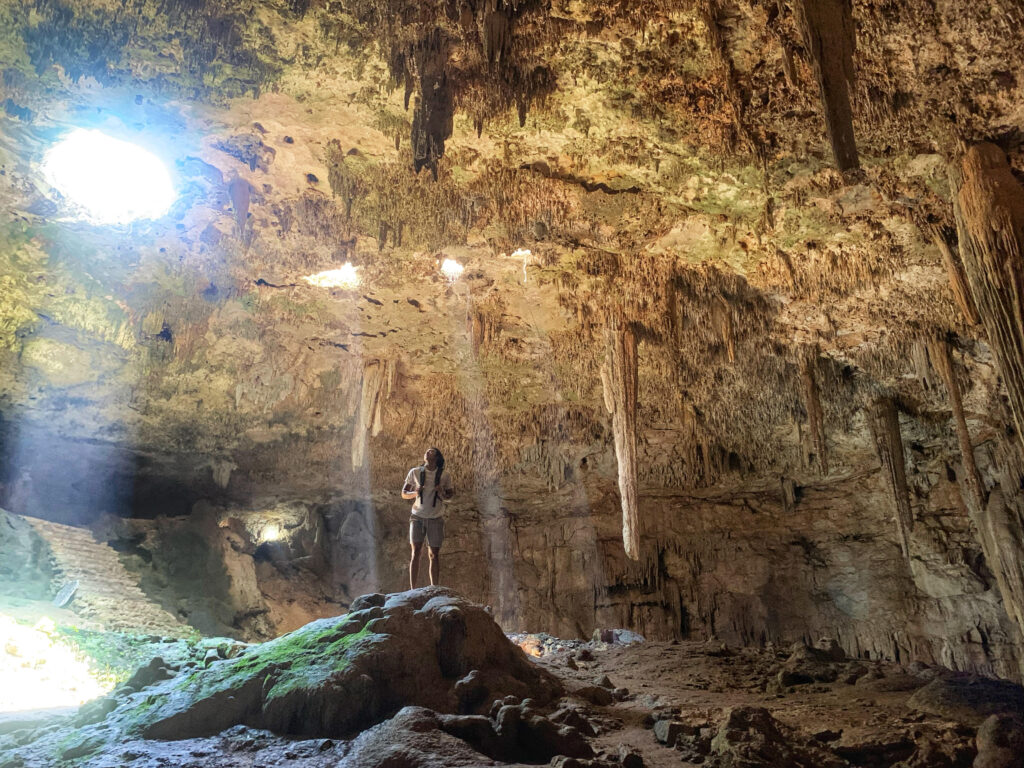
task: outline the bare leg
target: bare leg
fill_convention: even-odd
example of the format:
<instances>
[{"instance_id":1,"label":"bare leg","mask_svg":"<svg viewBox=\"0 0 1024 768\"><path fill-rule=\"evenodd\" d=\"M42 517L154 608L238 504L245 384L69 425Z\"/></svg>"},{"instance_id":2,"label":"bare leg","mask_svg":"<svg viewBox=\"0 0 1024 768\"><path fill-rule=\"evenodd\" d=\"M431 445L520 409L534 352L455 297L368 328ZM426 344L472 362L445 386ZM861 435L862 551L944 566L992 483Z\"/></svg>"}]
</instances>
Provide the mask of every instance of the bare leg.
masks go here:
<instances>
[{"instance_id":1,"label":"bare leg","mask_svg":"<svg viewBox=\"0 0 1024 768\"><path fill-rule=\"evenodd\" d=\"M416 589L419 566L423 547L423 542L411 543L411 557L409 567L409 571L410 589Z\"/></svg>"},{"instance_id":2,"label":"bare leg","mask_svg":"<svg viewBox=\"0 0 1024 768\"><path fill-rule=\"evenodd\" d=\"M440 548L429 547L429 575L431 585L437 585L439 582L440 568Z\"/></svg>"}]
</instances>

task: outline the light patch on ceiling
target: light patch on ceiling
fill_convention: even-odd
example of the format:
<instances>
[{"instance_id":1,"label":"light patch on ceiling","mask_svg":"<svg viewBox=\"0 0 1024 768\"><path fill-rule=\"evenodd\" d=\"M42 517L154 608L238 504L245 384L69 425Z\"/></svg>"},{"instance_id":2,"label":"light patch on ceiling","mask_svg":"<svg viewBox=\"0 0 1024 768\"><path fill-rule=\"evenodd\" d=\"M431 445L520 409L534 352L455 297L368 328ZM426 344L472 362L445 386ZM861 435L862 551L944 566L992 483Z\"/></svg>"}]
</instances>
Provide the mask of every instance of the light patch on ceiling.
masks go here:
<instances>
[{"instance_id":1,"label":"light patch on ceiling","mask_svg":"<svg viewBox=\"0 0 1024 768\"><path fill-rule=\"evenodd\" d=\"M464 271L464 267L458 262L450 258L445 258L442 263L440 269L442 273L448 280L453 281L457 280L462 274Z\"/></svg>"},{"instance_id":2,"label":"light patch on ceiling","mask_svg":"<svg viewBox=\"0 0 1024 768\"><path fill-rule=\"evenodd\" d=\"M160 159L140 146L114 138L96 130L75 129L47 152L42 166L45 179L79 210L83 218L95 224L123 224L140 219L154 219L165 215L177 196L169 173Z\"/></svg>"},{"instance_id":3,"label":"light patch on ceiling","mask_svg":"<svg viewBox=\"0 0 1024 768\"><path fill-rule=\"evenodd\" d=\"M359 286L360 280L357 267L353 266L350 262L346 262L341 268L323 271L312 275L305 275L302 279L314 286L325 288L355 288Z\"/></svg>"},{"instance_id":4,"label":"light patch on ceiling","mask_svg":"<svg viewBox=\"0 0 1024 768\"><path fill-rule=\"evenodd\" d=\"M263 528L259 539L263 542L270 542L277 541L281 538L282 534L280 526L274 523L268 523Z\"/></svg>"}]
</instances>

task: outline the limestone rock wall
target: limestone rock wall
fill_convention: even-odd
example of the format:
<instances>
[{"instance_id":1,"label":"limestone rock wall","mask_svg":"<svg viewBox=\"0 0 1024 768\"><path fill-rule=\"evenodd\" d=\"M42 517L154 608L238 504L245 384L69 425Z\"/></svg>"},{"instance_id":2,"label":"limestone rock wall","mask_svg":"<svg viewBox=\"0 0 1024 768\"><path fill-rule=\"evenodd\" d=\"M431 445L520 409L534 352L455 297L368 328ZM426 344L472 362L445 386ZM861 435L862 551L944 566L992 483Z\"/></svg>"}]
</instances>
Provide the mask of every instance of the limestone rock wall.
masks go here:
<instances>
[{"instance_id":1,"label":"limestone rock wall","mask_svg":"<svg viewBox=\"0 0 1024 768\"><path fill-rule=\"evenodd\" d=\"M1019 675L1024 614L1024 386L1020 324L1024 68L1019 4L876 0L512 3L482 17L440 2L242 3L51 0L0 5L0 503L12 511L96 530L118 545L168 611L210 631L265 636L345 606L356 594L405 584L407 509L395 499L401 478L430 444L443 447L458 492L442 566L456 587L491 604L505 625L575 635L616 623L656 636L712 635L737 643L834 636L851 652L921 659L1008 676ZM180 196L167 216L123 228L92 227L40 173L47 148L72 119L157 148L172 171ZM607 414L601 373L610 329L628 329L630 341L608 380L614 415ZM328 288L309 278L349 262L361 282ZM464 267L458 279L440 271L445 258Z\"/></svg>"}]
</instances>

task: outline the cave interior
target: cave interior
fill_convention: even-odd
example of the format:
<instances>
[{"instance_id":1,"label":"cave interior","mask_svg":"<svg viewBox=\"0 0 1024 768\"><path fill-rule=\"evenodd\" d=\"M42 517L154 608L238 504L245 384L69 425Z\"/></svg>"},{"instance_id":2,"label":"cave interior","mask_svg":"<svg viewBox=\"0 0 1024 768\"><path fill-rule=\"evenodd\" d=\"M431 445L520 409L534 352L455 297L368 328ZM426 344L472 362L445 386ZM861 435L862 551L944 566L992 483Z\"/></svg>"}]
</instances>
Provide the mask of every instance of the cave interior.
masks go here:
<instances>
[{"instance_id":1,"label":"cave interior","mask_svg":"<svg viewBox=\"0 0 1024 768\"><path fill-rule=\"evenodd\" d=\"M6 642L0 697L0 766L427 766L518 764L609 766L1011 768L1024 752L1024 19L1017 0L237 0L14 0L0 4L0 638ZM447 483L438 588L408 591L410 505L401 482L431 446L443 453ZM103 670L54 704L24 662L34 642L46 658ZM437 661L428 671L406 669L415 650Z\"/></svg>"}]
</instances>

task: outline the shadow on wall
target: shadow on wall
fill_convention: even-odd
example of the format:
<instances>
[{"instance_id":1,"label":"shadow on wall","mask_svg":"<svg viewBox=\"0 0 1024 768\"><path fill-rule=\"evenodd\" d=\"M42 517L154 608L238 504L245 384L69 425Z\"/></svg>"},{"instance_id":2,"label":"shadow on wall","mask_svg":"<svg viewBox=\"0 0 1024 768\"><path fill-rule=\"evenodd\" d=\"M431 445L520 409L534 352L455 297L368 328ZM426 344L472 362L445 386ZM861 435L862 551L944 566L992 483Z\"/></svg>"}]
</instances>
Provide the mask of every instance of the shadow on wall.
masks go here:
<instances>
[{"instance_id":1,"label":"shadow on wall","mask_svg":"<svg viewBox=\"0 0 1024 768\"><path fill-rule=\"evenodd\" d=\"M186 515L200 498L217 498L222 492L213 482L208 469L191 465L191 459L158 459L139 454L112 443L96 440L71 440L57 435L42 425L29 421L8 421L0 418L0 505L14 513L36 517L67 525L89 526L105 515L149 518Z\"/></svg>"}]
</instances>

